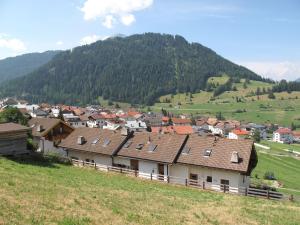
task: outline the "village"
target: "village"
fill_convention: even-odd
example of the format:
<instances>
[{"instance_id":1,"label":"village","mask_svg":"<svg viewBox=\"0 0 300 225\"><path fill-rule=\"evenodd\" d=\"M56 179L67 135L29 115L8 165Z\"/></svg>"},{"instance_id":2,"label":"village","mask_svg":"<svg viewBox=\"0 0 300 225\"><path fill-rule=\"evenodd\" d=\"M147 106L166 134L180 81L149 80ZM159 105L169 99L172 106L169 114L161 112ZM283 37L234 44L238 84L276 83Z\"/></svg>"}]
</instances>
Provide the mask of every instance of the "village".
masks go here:
<instances>
[{"instance_id":1,"label":"village","mask_svg":"<svg viewBox=\"0 0 300 225\"><path fill-rule=\"evenodd\" d=\"M174 116L162 109L161 113L153 112L141 112L132 108L127 111L120 109L109 109L98 106L81 107L61 105L39 104L31 104L11 98L6 98L0 102L1 112L9 108L17 108L28 120L28 127L12 123L5 123L0 125L0 134L1 155L15 155L28 153L27 146L27 135L29 131L34 151L43 155L52 155L70 159L75 166L91 166L103 170L117 170L132 173L136 176L149 179L185 185L198 186L204 189L243 194L249 194L247 190L251 190L250 174L256 166L258 159L255 146L266 147L259 144L259 140L288 144L300 142L300 131L293 131L289 128L274 124L260 124L250 123L244 124L235 120L223 120L213 117L207 117L191 118L187 115ZM298 151L295 156L299 156Z\"/></svg>"}]
</instances>

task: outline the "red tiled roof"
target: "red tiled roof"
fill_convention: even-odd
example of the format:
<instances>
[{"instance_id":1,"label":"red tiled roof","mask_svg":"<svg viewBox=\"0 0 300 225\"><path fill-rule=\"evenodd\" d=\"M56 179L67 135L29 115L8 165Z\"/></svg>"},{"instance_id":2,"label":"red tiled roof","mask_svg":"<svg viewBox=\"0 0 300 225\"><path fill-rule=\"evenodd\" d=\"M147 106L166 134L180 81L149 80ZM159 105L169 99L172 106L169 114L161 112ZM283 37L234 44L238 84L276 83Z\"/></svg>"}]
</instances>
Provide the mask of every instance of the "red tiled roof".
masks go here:
<instances>
[{"instance_id":1,"label":"red tiled roof","mask_svg":"<svg viewBox=\"0 0 300 225\"><path fill-rule=\"evenodd\" d=\"M190 134L194 133L192 126L174 126L173 128L175 132L175 133L183 135Z\"/></svg>"},{"instance_id":2,"label":"red tiled roof","mask_svg":"<svg viewBox=\"0 0 300 225\"><path fill-rule=\"evenodd\" d=\"M231 132L237 135L249 135L249 132L245 130L237 129L233 130Z\"/></svg>"},{"instance_id":3,"label":"red tiled roof","mask_svg":"<svg viewBox=\"0 0 300 225\"><path fill-rule=\"evenodd\" d=\"M172 120L173 123L178 124L191 124L191 120L190 119L186 119L178 118L173 117Z\"/></svg>"},{"instance_id":4,"label":"red tiled roof","mask_svg":"<svg viewBox=\"0 0 300 225\"><path fill-rule=\"evenodd\" d=\"M168 122L169 121L169 117L165 116L163 116L162 119L163 122Z\"/></svg>"},{"instance_id":5,"label":"red tiled roof","mask_svg":"<svg viewBox=\"0 0 300 225\"><path fill-rule=\"evenodd\" d=\"M286 134L290 134L292 132L291 129L287 128L281 128L277 129L274 133Z\"/></svg>"}]
</instances>

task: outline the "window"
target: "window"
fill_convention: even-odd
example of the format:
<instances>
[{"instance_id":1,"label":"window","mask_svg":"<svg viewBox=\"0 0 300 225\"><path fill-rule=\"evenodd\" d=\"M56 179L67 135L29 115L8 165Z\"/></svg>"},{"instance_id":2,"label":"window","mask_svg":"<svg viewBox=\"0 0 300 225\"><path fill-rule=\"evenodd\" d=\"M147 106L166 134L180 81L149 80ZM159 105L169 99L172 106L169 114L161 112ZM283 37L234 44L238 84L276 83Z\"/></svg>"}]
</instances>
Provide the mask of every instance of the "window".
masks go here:
<instances>
[{"instance_id":1,"label":"window","mask_svg":"<svg viewBox=\"0 0 300 225\"><path fill-rule=\"evenodd\" d=\"M86 162L90 162L90 159L85 159Z\"/></svg>"},{"instance_id":2,"label":"window","mask_svg":"<svg viewBox=\"0 0 300 225\"><path fill-rule=\"evenodd\" d=\"M129 148L132 143L131 141L127 141L124 145L124 148Z\"/></svg>"},{"instance_id":3,"label":"window","mask_svg":"<svg viewBox=\"0 0 300 225\"><path fill-rule=\"evenodd\" d=\"M229 185L229 180L221 179L220 182L221 184L225 185Z\"/></svg>"},{"instance_id":4,"label":"window","mask_svg":"<svg viewBox=\"0 0 300 225\"><path fill-rule=\"evenodd\" d=\"M148 147L148 151L150 152L154 152L157 146L158 145L152 144L151 143Z\"/></svg>"},{"instance_id":5,"label":"window","mask_svg":"<svg viewBox=\"0 0 300 225\"><path fill-rule=\"evenodd\" d=\"M95 161L93 160L91 160L91 163L95 163Z\"/></svg>"},{"instance_id":6,"label":"window","mask_svg":"<svg viewBox=\"0 0 300 225\"><path fill-rule=\"evenodd\" d=\"M99 140L99 138L97 138L93 140L92 143L94 146Z\"/></svg>"},{"instance_id":7,"label":"window","mask_svg":"<svg viewBox=\"0 0 300 225\"><path fill-rule=\"evenodd\" d=\"M110 140L106 138L104 141L103 146L104 147L108 146L110 142Z\"/></svg>"},{"instance_id":8,"label":"window","mask_svg":"<svg viewBox=\"0 0 300 225\"><path fill-rule=\"evenodd\" d=\"M205 157L209 157L211 155L212 149L205 149L204 154Z\"/></svg>"},{"instance_id":9,"label":"window","mask_svg":"<svg viewBox=\"0 0 300 225\"><path fill-rule=\"evenodd\" d=\"M136 149L138 150L141 150L143 148L144 144L140 143L136 145Z\"/></svg>"},{"instance_id":10,"label":"window","mask_svg":"<svg viewBox=\"0 0 300 225\"><path fill-rule=\"evenodd\" d=\"M199 175L195 174L190 173L190 179L194 180L198 180L198 176Z\"/></svg>"},{"instance_id":11,"label":"window","mask_svg":"<svg viewBox=\"0 0 300 225\"><path fill-rule=\"evenodd\" d=\"M207 182L211 183L212 181L212 176L207 176L206 181Z\"/></svg>"},{"instance_id":12,"label":"window","mask_svg":"<svg viewBox=\"0 0 300 225\"><path fill-rule=\"evenodd\" d=\"M187 146L185 146L182 151L182 154L189 154L191 148Z\"/></svg>"},{"instance_id":13,"label":"window","mask_svg":"<svg viewBox=\"0 0 300 225\"><path fill-rule=\"evenodd\" d=\"M71 159L78 160L80 159L77 157L73 157L72 155Z\"/></svg>"}]
</instances>

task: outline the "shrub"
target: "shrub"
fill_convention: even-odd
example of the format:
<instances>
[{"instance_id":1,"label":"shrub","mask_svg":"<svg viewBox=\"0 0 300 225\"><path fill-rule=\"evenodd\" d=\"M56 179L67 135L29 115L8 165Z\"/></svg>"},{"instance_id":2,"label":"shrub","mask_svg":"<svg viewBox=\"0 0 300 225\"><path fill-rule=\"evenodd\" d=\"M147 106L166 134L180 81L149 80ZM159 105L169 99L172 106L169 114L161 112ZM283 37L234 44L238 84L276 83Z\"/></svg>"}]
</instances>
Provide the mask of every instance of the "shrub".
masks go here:
<instances>
[{"instance_id":1,"label":"shrub","mask_svg":"<svg viewBox=\"0 0 300 225\"><path fill-rule=\"evenodd\" d=\"M271 180L276 180L274 173L275 172L270 171L266 171L264 175L264 179Z\"/></svg>"}]
</instances>

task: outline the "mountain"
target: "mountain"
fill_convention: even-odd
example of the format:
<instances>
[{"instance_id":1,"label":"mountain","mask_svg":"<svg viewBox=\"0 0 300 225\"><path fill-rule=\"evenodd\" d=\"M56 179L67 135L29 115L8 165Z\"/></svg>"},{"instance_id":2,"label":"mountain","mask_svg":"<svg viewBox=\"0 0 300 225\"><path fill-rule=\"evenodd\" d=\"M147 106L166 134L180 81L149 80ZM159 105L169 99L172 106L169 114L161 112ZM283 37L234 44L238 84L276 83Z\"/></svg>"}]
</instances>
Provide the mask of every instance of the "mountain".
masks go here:
<instances>
[{"instance_id":1,"label":"mountain","mask_svg":"<svg viewBox=\"0 0 300 225\"><path fill-rule=\"evenodd\" d=\"M10 80L14 78L20 77L32 72L41 66L45 64L51 60L59 51L45 51L47 52L39 53L31 53L18 56L14 57L10 57L2 60L0 60L0 83L6 80Z\"/></svg>"},{"instance_id":2,"label":"mountain","mask_svg":"<svg viewBox=\"0 0 300 225\"><path fill-rule=\"evenodd\" d=\"M223 58L210 49L197 43L188 43L182 36L152 33L148 33L122 37L116 37L96 42L90 45L81 46L58 54L50 61L30 74L7 82L0 89L0 96L21 96L29 101L72 104L82 104L95 103L99 96L112 101L118 101L142 104L153 104L159 96L172 93L197 92L205 88L207 79L212 76L221 75L225 73L232 77L247 78L254 80L262 80L264 79L246 68L237 65Z\"/></svg>"}]
</instances>

